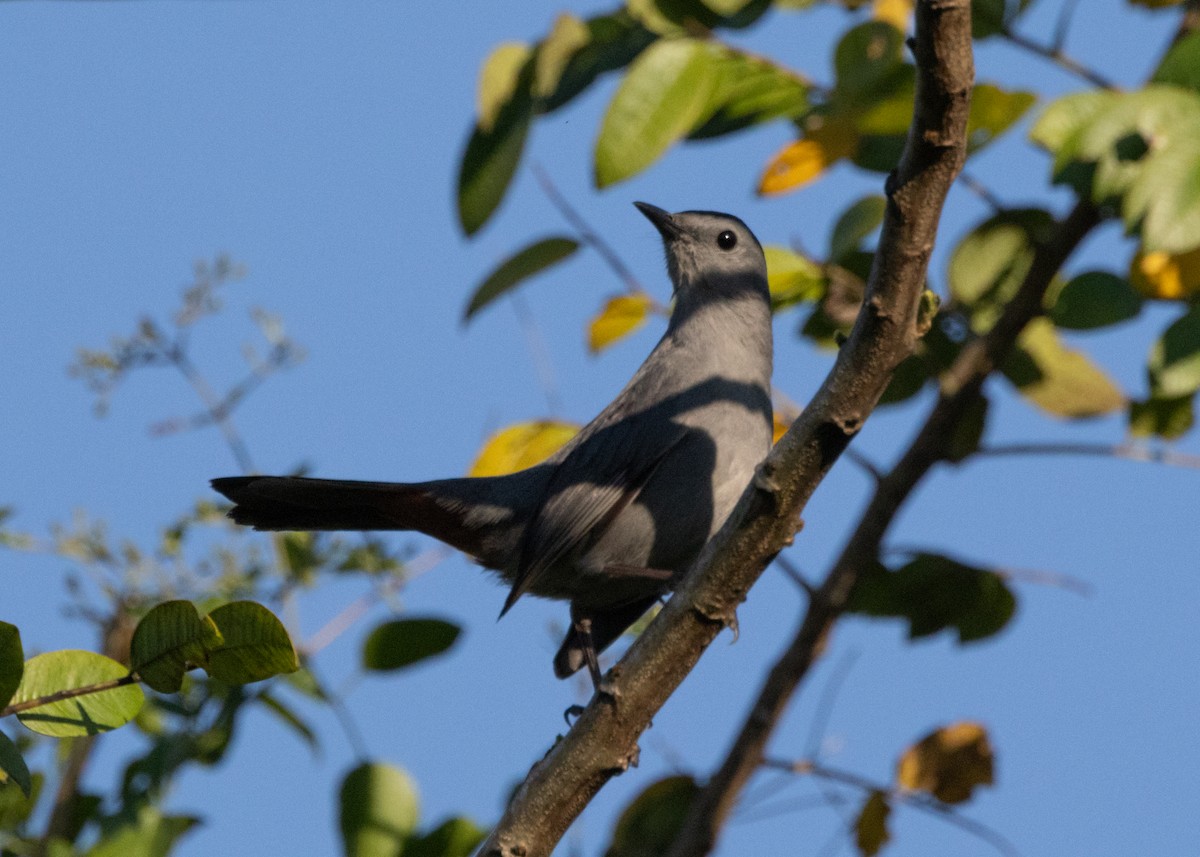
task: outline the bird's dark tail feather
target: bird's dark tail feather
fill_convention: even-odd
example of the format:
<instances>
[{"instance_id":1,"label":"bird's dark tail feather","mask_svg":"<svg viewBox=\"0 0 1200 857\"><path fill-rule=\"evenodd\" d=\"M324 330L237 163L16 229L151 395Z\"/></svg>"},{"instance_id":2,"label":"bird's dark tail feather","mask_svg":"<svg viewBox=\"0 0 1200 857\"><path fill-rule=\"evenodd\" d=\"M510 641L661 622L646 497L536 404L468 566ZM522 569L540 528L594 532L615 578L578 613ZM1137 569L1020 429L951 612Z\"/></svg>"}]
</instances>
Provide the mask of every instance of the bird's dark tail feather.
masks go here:
<instances>
[{"instance_id":1,"label":"bird's dark tail feather","mask_svg":"<svg viewBox=\"0 0 1200 857\"><path fill-rule=\"evenodd\" d=\"M211 486L236 504L228 514L237 523L268 531L413 530L424 532L472 555L477 555L480 548L480 530L464 524L464 509L451 502L440 501L430 483L396 483L317 479L294 477L247 476L212 479Z\"/></svg>"}]
</instances>

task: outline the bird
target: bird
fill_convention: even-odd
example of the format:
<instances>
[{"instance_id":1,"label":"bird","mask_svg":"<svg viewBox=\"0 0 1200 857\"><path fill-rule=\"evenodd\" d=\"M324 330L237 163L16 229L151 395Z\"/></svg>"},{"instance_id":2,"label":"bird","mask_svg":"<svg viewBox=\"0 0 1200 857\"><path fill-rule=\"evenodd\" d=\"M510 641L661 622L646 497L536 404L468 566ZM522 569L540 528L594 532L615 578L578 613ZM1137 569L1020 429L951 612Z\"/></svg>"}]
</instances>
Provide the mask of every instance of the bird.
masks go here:
<instances>
[{"instance_id":1,"label":"bird","mask_svg":"<svg viewBox=\"0 0 1200 857\"><path fill-rule=\"evenodd\" d=\"M773 419L770 386L773 355L771 309L764 252L756 237L740 218L719 212L693 210L671 213L642 201L633 203L661 234L674 297L666 332L615 399L545 462L511 474L402 483L253 475L215 478L210 485L235 504L227 514L234 522L265 531L416 530L464 552L511 587L499 616L503 617L524 594L569 602L571 623L553 662L555 674L564 679L586 666L596 689L602 687L598 656L674 586L729 515L773 443Z\"/></svg>"}]
</instances>

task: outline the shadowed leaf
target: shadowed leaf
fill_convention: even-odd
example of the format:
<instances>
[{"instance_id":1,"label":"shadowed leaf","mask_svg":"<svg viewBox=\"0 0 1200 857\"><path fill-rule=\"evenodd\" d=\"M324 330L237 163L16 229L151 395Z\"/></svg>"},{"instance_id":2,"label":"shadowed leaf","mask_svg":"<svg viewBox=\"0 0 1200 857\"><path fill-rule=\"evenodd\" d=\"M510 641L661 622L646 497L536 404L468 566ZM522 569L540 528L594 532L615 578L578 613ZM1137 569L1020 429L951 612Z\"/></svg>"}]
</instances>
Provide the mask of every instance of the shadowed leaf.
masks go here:
<instances>
[{"instance_id":1,"label":"shadowed leaf","mask_svg":"<svg viewBox=\"0 0 1200 857\"><path fill-rule=\"evenodd\" d=\"M645 789L625 808L616 824L611 842L604 857L655 857L666 852L680 830L692 801L700 789L690 776L672 776L652 784Z\"/></svg>"},{"instance_id":2,"label":"shadowed leaf","mask_svg":"<svg viewBox=\"0 0 1200 857\"><path fill-rule=\"evenodd\" d=\"M20 684L24 667L24 654L19 630L16 626L0 620L0 708L6 706Z\"/></svg>"},{"instance_id":3,"label":"shadowed leaf","mask_svg":"<svg viewBox=\"0 0 1200 857\"><path fill-rule=\"evenodd\" d=\"M882 222L887 203L882 196L870 195L856 201L841 214L835 224L831 235L828 262L841 263L848 254L861 249L862 242L878 228Z\"/></svg>"},{"instance_id":4,"label":"shadowed leaf","mask_svg":"<svg viewBox=\"0 0 1200 857\"><path fill-rule=\"evenodd\" d=\"M1176 398L1158 398L1152 397L1144 401L1130 402L1129 423L1130 431L1134 436L1143 437L1156 436L1170 441L1180 437L1192 428L1195 422L1194 411L1194 395L1188 395Z\"/></svg>"},{"instance_id":5,"label":"shadowed leaf","mask_svg":"<svg viewBox=\"0 0 1200 857\"><path fill-rule=\"evenodd\" d=\"M364 763L350 772L343 781L340 791L340 823L345 857L399 857L418 822L419 806L416 786L409 775L401 769L383 763Z\"/></svg>"},{"instance_id":6,"label":"shadowed leaf","mask_svg":"<svg viewBox=\"0 0 1200 857\"><path fill-rule=\"evenodd\" d=\"M878 790L872 790L867 797L855 823L855 839L859 852L864 857L874 857L891 838L887 823L891 810L886 793Z\"/></svg>"},{"instance_id":7,"label":"shadowed leaf","mask_svg":"<svg viewBox=\"0 0 1200 857\"><path fill-rule=\"evenodd\" d=\"M0 789L10 782L16 784L28 799L32 793L32 780L30 772L18 748L4 733L0 733Z\"/></svg>"},{"instance_id":8,"label":"shadowed leaf","mask_svg":"<svg viewBox=\"0 0 1200 857\"><path fill-rule=\"evenodd\" d=\"M460 627L445 620L430 618L406 618L385 622L375 628L365 642L362 655L364 668L373 671L388 671L400 669L443 653L455 643L461 631Z\"/></svg>"},{"instance_id":9,"label":"shadowed leaf","mask_svg":"<svg viewBox=\"0 0 1200 857\"><path fill-rule=\"evenodd\" d=\"M437 827L423 835L409 837L404 846L403 857L470 857L487 832L480 828L467 818L455 817L447 820Z\"/></svg>"},{"instance_id":10,"label":"shadowed leaf","mask_svg":"<svg viewBox=\"0 0 1200 857\"><path fill-rule=\"evenodd\" d=\"M130 666L140 679L154 690L164 693L174 693L180 689L185 671L191 666L202 666L207 663L207 650L221 645L221 636L210 619L202 619L192 603L183 599L159 603L145 615L134 630L130 645Z\"/></svg>"},{"instance_id":11,"label":"shadowed leaf","mask_svg":"<svg viewBox=\"0 0 1200 857\"><path fill-rule=\"evenodd\" d=\"M1158 398L1174 398L1188 396L1200 389L1200 307L1193 306L1188 312L1171 324L1153 347L1147 365L1153 393Z\"/></svg>"},{"instance_id":12,"label":"shadowed leaf","mask_svg":"<svg viewBox=\"0 0 1200 857\"><path fill-rule=\"evenodd\" d=\"M464 313L463 322L468 321L480 310L500 296L534 275L571 256L579 248L579 242L567 237L553 236L533 242L508 258L489 274L474 292Z\"/></svg>"},{"instance_id":13,"label":"shadowed leaf","mask_svg":"<svg viewBox=\"0 0 1200 857\"><path fill-rule=\"evenodd\" d=\"M300 667L290 638L281 622L266 607L250 601L235 601L214 609L208 617L216 626L222 637L221 645L210 650L207 671L211 676L229 684L244 684L263 680L280 674L293 672Z\"/></svg>"},{"instance_id":14,"label":"shadowed leaf","mask_svg":"<svg viewBox=\"0 0 1200 857\"><path fill-rule=\"evenodd\" d=\"M1141 309L1142 299L1126 279L1104 271L1090 271L1077 276L1055 293L1048 295L1047 301L1049 317L1056 327L1081 330L1105 327L1136 317Z\"/></svg>"}]
</instances>

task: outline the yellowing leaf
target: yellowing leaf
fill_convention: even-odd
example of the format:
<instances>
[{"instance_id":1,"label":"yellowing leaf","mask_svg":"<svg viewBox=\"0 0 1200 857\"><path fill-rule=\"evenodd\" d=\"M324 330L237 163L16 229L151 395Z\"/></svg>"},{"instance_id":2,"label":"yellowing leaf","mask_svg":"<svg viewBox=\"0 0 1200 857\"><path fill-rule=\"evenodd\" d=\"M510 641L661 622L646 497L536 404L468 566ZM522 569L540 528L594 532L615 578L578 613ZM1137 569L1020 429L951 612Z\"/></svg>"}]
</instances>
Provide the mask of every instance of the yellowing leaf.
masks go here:
<instances>
[{"instance_id":1,"label":"yellowing leaf","mask_svg":"<svg viewBox=\"0 0 1200 857\"><path fill-rule=\"evenodd\" d=\"M791 423L783 419L780 414L776 413L773 418L773 435L772 444L777 443L786 433L790 427Z\"/></svg>"},{"instance_id":2,"label":"yellowing leaf","mask_svg":"<svg viewBox=\"0 0 1200 857\"><path fill-rule=\"evenodd\" d=\"M1162 300L1179 300L1200 294L1200 247L1179 255L1171 255L1162 251L1145 252L1139 248L1130 265L1130 280L1136 289L1147 297Z\"/></svg>"},{"instance_id":3,"label":"yellowing leaf","mask_svg":"<svg viewBox=\"0 0 1200 857\"><path fill-rule=\"evenodd\" d=\"M862 857L874 857L891 838L890 833L887 828L887 820L891 811L885 792L874 790L869 793L855 825L856 844Z\"/></svg>"},{"instance_id":4,"label":"yellowing leaf","mask_svg":"<svg viewBox=\"0 0 1200 857\"><path fill-rule=\"evenodd\" d=\"M914 8L914 0L874 0L872 10L872 16L876 19L890 24L901 32L906 31Z\"/></svg>"},{"instance_id":5,"label":"yellowing leaf","mask_svg":"<svg viewBox=\"0 0 1200 857\"><path fill-rule=\"evenodd\" d=\"M782 247L768 245L763 248L767 266L769 289L773 311L778 311L804 301L816 300L824 295L826 282L824 274L818 265L801 255Z\"/></svg>"},{"instance_id":6,"label":"yellowing leaf","mask_svg":"<svg viewBox=\"0 0 1200 857\"><path fill-rule=\"evenodd\" d=\"M536 465L554 453L578 432L578 426L570 423L546 420L518 424L507 427L494 434L487 441L467 474L472 477L501 475L518 471Z\"/></svg>"},{"instance_id":7,"label":"yellowing leaf","mask_svg":"<svg viewBox=\"0 0 1200 857\"><path fill-rule=\"evenodd\" d=\"M1047 412L1069 418L1090 417L1125 409L1126 397L1107 374L1082 353L1066 347L1056 333L1052 323L1043 317L1032 321L1019 337L1016 350L1003 367L1003 373L1018 389L1022 395Z\"/></svg>"},{"instance_id":8,"label":"yellowing leaf","mask_svg":"<svg viewBox=\"0 0 1200 857\"><path fill-rule=\"evenodd\" d=\"M897 780L900 786L908 790L928 792L944 803L960 803L969 799L977 786L993 784L994 757L985 726L972 722L960 722L937 729L906 750L897 765Z\"/></svg>"},{"instance_id":9,"label":"yellowing leaf","mask_svg":"<svg viewBox=\"0 0 1200 857\"><path fill-rule=\"evenodd\" d=\"M484 62L478 85L476 101L479 128L484 131L491 131L502 108L512 99L519 81L521 72L532 52L527 44L516 42L506 42L496 47Z\"/></svg>"},{"instance_id":10,"label":"yellowing leaf","mask_svg":"<svg viewBox=\"0 0 1200 857\"><path fill-rule=\"evenodd\" d=\"M637 329L644 323L653 304L652 297L643 293L617 296L609 300L599 314L590 322L588 338L589 349L594 353L598 352Z\"/></svg>"},{"instance_id":11,"label":"yellowing leaf","mask_svg":"<svg viewBox=\"0 0 1200 857\"><path fill-rule=\"evenodd\" d=\"M849 122L835 120L807 133L802 139L790 143L774 156L765 169L759 183L758 192L765 195L776 194L796 189L814 180L836 161L854 154L858 145L857 133Z\"/></svg>"},{"instance_id":12,"label":"yellowing leaf","mask_svg":"<svg viewBox=\"0 0 1200 857\"><path fill-rule=\"evenodd\" d=\"M534 92L540 98L550 98L559 86L563 73L571 59L583 48L589 44L591 37L587 24L580 19L568 13L561 13L556 19L548 36L538 47L535 63L534 84Z\"/></svg>"}]
</instances>

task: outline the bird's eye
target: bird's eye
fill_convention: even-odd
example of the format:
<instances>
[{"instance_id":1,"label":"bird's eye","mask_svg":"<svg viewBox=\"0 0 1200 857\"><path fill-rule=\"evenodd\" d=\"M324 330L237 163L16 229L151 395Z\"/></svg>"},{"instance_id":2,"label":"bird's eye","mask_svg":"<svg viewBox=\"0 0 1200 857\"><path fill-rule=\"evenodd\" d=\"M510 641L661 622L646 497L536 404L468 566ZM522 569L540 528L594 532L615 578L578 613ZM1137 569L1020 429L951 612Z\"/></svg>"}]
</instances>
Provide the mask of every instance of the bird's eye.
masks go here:
<instances>
[{"instance_id":1,"label":"bird's eye","mask_svg":"<svg viewBox=\"0 0 1200 857\"><path fill-rule=\"evenodd\" d=\"M727 251L736 246L737 242L737 236L733 231L725 230L720 233L717 238L717 243L720 248Z\"/></svg>"}]
</instances>

